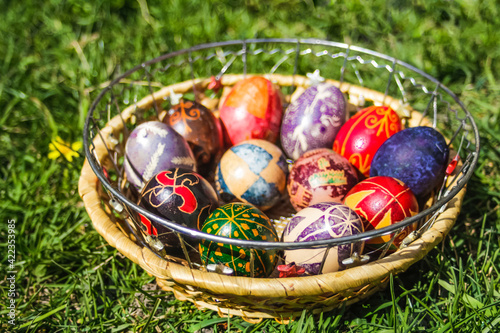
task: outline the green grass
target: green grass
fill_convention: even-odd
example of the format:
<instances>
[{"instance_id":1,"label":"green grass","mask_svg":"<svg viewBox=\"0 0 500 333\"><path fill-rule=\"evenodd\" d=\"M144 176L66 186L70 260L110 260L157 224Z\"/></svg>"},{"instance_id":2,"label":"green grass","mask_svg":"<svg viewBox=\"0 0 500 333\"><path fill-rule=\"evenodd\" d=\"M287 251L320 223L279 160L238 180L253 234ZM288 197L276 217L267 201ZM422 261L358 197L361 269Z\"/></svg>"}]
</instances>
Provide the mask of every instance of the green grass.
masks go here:
<instances>
[{"instance_id":1,"label":"green grass","mask_svg":"<svg viewBox=\"0 0 500 333\"><path fill-rule=\"evenodd\" d=\"M7 220L16 220L16 324L23 332L158 332L233 331L262 332L496 332L500 326L500 296L498 264L500 260L500 127L499 123L500 107L500 19L497 1L318 1L275 0L263 3L247 0L238 5L231 1L149 1L144 0L82 1L4 1L0 17L0 235L2 254L1 331L15 331L8 323L7 250ZM93 228L77 192L77 184L83 156L70 161L47 159L50 141L58 135L68 142L81 140L84 118L100 84L147 59L199 43L257 37L314 37L350 43L386 53L416 66L441 80L458 94L473 115L480 129L482 150L478 166L469 184L462 212L449 236L424 259L391 281L387 289L360 303L315 317L305 313L294 322L282 326L273 320L264 320L259 324L250 324L237 317L222 319L214 312L197 310L192 304L178 301L170 294L157 289L153 279L106 243Z\"/></svg>"}]
</instances>

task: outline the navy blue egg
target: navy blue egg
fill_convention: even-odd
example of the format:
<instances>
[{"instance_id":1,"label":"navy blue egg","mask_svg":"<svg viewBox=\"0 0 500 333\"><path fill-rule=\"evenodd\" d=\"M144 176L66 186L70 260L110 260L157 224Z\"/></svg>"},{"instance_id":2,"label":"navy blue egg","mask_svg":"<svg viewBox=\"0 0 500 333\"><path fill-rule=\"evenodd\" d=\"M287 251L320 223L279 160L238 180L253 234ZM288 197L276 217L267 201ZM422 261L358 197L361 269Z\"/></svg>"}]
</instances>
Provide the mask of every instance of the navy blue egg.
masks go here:
<instances>
[{"instance_id":1,"label":"navy blue egg","mask_svg":"<svg viewBox=\"0 0 500 333\"><path fill-rule=\"evenodd\" d=\"M404 182L418 198L429 194L434 188L440 184L444 177L449 155L449 149L443 136L433 128L421 126L405 129L395 134L385 141L376 153L372 161L370 172L370 177L379 176L388 176L396 178Z\"/></svg>"}]
</instances>

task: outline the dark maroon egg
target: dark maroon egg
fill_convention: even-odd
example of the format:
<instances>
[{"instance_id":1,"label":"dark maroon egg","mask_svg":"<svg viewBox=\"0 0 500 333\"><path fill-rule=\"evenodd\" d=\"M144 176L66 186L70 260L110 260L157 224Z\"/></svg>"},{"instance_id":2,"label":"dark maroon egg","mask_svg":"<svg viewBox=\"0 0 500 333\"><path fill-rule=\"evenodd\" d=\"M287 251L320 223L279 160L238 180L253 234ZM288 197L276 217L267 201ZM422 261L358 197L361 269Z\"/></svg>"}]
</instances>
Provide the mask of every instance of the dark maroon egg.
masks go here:
<instances>
[{"instance_id":1,"label":"dark maroon egg","mask_svg":"<svg viewBox=\"0 0 500 333\"><path fill-rule=\"evenodd\" d=\"M222 154L223 140L222 132L219 121L210 110L199 103L187 100L181 100L179 104L172 106L165 117L162 121L174 129L188 141L195 156L199 173L206 177L214 169Z\"/></svg>"},{"instance_id":2,"label":"dark maroon egg","mask_svg":"<svg viewBox=\"0 0 500 333\"><path fill-rule=\"evenodd\" d=\"M281 140L282 146L285 152L290 158L297 159L305 152L316 148L331 148L340 127L344 124L346 116L346 102L342 92L336 87L330 84L325 83L313 86L307 89L294 101L288 107L284 116L281 128Z\"/></svg>"},{"instance_id":3,"label":"dark maroon egg","mask_svg":"<svg viewBox=\"0 0 500 333\"><path fill-rule=\"evenodd\" d=\"M196 165L193 153L186 140L171 127L158 121L150 121L141 124L134 129L127 140L125 148L125 157L124 166L128 181L138 189L142 188L145 182L162 170L176 167L196 171Z\"/></svg>"},{"instance_id":4,"label":"dark maroon egg","mask_svg":"<svg viewBox=\"0 0 500 333\"><path fill-rule=\"evenodd\" d=\"M217 194L211 185L200 175L190 170L176 168L172 168L158 173L145 185L141 193L139 201L139 205L152 213L160 216L179 224L193 229L200 230L202 225L205 220L218 205ZM144 232L150 236L156 237L167 247L173 247L178 246L179 240L172 230L158 223L149 220L141 215L140 218Z\"/></svg>"},{"instance_id":5,"label":"dark maroon egg","mask_svg":"<svg viewBox=\"0 0 500 333\"><path fill-rule=\"evenodd\" d=\"M291 203L297 211L315 203L326 202L335 202L340 203L347 193L358 181L357 173L355 169L347 159L330 149L323 148L319 148L307 152L297 160L295 162L290 172L288 180L288 189Z\"/></svg>"}]
</instances>

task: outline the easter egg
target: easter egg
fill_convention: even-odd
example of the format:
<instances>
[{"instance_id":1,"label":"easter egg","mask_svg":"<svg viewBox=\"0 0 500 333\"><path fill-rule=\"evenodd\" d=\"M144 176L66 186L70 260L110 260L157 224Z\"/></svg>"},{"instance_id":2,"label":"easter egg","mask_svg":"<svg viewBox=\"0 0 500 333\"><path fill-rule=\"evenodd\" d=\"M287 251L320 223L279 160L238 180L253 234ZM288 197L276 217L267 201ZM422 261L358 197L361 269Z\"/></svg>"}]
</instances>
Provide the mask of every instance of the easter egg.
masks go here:
<instances>
[{"instance_id":1,"label":"easter egg","mask_svg":"<svg viewBox=\"0 0 500 333\"><path fill-rule=\"evenodd\" d=\"M222 153L223 141L222 132L219 121L213 114L213 113L204 106L196 102L187 100L181 100L179 104L172 106L162 121L184 137L190 145L195 157L199 173L203 175L208 175L210 170L214 169L216 164Z\"/></svg>"},{"instance_id":2,"label":"easter egg","mask_svg":"<svg viewBox=\"0 0 500 333\"><path fill-rule=\"evenodd\" d=\"M365 231L382 228L403 220L417 214L419 210L418 201L408 186L399 180L391 177L383 176L376 176L364 180L355 185L347 194L344 199L344 204L351 208L362 218ZM395 234L389 234L367 240L365 244L372 248L378 248L390 241ZM405 228L393 241L390 250L396 250L400 245L403 239L412 231L416 229L416 224L412 224Z\"/></svg>"},{"instance_id":3,"label":"easter egg","mask_svg":"<svg viewBox=\"0 0 500 333\"><path fill-rule=\"evenodd\" d=\"M294 208L298 211L310 205L321 202L341 202L345 195L358 181L357 173L353 166L349 163L347 159L330 149L323 148L319 148L307 152L295 161L288 178L287 187L291 202Z\"/></svg>"},{"instance_id":4,"label":"easter egg","mask_svg":"<svg viewBox=\"0 0 500 333\"><path fill-rule=\"evenodd\" d=\"M209 216L202 227L202 231L211 234L235 239L277 242L278 238L276 231L268 217L254 206L246 203L229 203L218 208ZM252 276L251 257L250 249L223 243L217 243L206 240L202 240L199 245L202 262L204 265L213 264L221 264L226 266L233 270L235 276ZM254 249L254 277L268 277L274 269L278 259L276 250L266 250Z\"/></svg>"},{"instance_id":5,"label":"easter egg","mask_svg":"<svg viewBox=\"0 0 500 333\"><path fill-rule=\"evenodd\" d=\"M262 210L266 210L272 207L280 198L285 193L288 170L288 166L283 152L276 145L264 140L255 139L246 141L232 147L224 153L218 165L216 173L215 185L221 199L227 202L237 199L241 201L250 203Z\"/></svg>"},{"instance_id":6,"label":"easter egg","mask_svg":"<svg viewBox=\"0 0 500 333\"><path fill-rule=\"evenodd\" d=\"M303 242L319 240L331 239L359 234L363 232L363 224L360 217L351 208L339 203L326 202L315 204L303 209L299 212L290 220L285 229L283 235L283 242ZM329 273L347 268L342 263L343 260L349 258L356 251L359 255L363 250L363 241L343 245L335 246L330 249L326 257L322 270L320 270L326 249L324 248L285 250L284 255L285 263L288 264L294 263L298 266L305 268L307 273L312 274Z\"/></svg>"},{"instance_id":7,"label":"easter egg","mask_svg":"<svg viewBox=\"0 0 500 333\"><path fill-rule=\"evenodd\" d=\"M226 98L220 110L220 117L231 145L234 145L243 141L251 139L263 139L274 143L278 137L282 116L282 107L280 97L278 92L270 81L262 77L251 77L237 82Z\"/></svg>"},{"instance_id":8,"label":"easter egg","mask_svg":"<svg viewBox=\"0 0 500 333\"><path fill-rule=\"evenodd\" d=\"M385 141L376 153L373 159L370 172L370 176L388 176L396 178L404 182L412 191L418 199L427 195L442 182L448 161L449 149L443 136L436 130L431 127L420 126L420 127L407 128L395 134Z\"/></svg>"},{"instance_id":9,"label":"easter egg","mask_svg":"<svg viewBox=\"0 0 500 333\"><path fill-rule=\"evenodd\" d=\"M294 101L287 108L281 126L281 142L283 149L288 156L293 159L298 159L304 152L317 148L331 148L334 140L340 128L345 121L346 113L346 101L341 91L331 84L323 83L308 88Z\"/></svg>"},{"instance_id":10,"label":"easter egg","mask_svg":"<svg viewBox=\"0 0 500 333\"><path fill-rule=\"evenodd\" d=\"M158 173L147 182L140 195L139 201L139 205L154 214L163 217L176 223L193 229L200 230L204 221L218 206L217 194L209 182L200 175L190 170L178 168L172 168ZM179 243L179 238L172 230L139 214L139 217L142 229L146 234L157 238L167 247L176 247Z\"/></svg>"},{"instance_id":11,"label":"easter egg","mask_svg":"<svg viewBox=\"0 0 500 333\"><path fill-rule=\"evenodd\" d=\"M389 107L385 106L371 106L358 112L343 125L337 135L333 144L333 150L345 157L364 175L368 177L370 173L370 165L375 154L381 145L390 137L395 133L401 131L401 122L399 117L395 111Z\"/></svg>"},{"instance_id":12,"label":"easter egg","mask_svg":"<svg viewBox=\"0 0 500 333\"><path fill-rule=\"evenodd\" d=\"M125 145L125 153L124 168L128 181L140 190L146 182L157 173L163 170L177 167L196 171L196 164L194 156L186 140L179 134L169 126L158 121L150 121L138 125L131 133Z\"/></svg>"}]
</instances>

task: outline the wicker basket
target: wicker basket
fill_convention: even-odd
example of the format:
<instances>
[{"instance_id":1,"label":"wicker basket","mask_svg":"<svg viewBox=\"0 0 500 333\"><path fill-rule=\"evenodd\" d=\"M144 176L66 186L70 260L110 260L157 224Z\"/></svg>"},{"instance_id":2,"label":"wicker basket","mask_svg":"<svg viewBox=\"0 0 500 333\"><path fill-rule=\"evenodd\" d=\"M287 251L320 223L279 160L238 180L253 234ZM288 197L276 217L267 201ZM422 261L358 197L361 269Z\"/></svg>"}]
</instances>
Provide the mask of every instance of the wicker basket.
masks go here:
<instances>
[{"instance_id":1,"label":"wicker basket","mask_svg":"<svg viewBox=\"0 0 500 333\"><path fill-rule=\"evenodd\" d=\"M202 45L163 56L137 67L111 82L94 101L87 119L84 140L87 159L80 174L79 191L96 230L105 238L108 243L156 278L159 286L165 290L173 292L176 298L192 302L200 308L212 309L222 315L238 315L252 322L267 318L285 319L300 315L304 309L317 313L353 303L369 296L385 286L391 274L398 274L425 256L450 230L458 216L465 191L465 185L475 166L479 149L478 132L472 118L456 96L434 79L412 67L395 59L371 51L342 44L315 40L254 40ZM310 78L301 74L302 59L310 55L313 67L304 66L307 72L320 67L327 73L334 62L338 64L337 80L326 79L342 90L348 98L351 111L357 110L366 103L390 106L404 118L406 126L428 125L442 129L452 148L462 156L460 164L447 178L442 188L431 197L422 213L385 229L364 236L371 237L400 230L411 223L420 222L421 227L405 248L374 261L338 272L317 275L285 278L255 278L230 276L209 272L192 264L188 256L173 257L152 249L136 227L131 212L139 208L130 200L120 160L128 133L134 125L160 113L162 104L174 94L189 95L214 111L229 88L243 78L250 76L251 57L262 58L264 64L270 64L267 70L260 73L281 88L287 103L311 84ZM222 95L210 95L207 87L214 81L210 74L215 75L223 90ZM291 216L290 212L276 210L273 221L278 225ZM188 233L200 238L199 232L173 227L180 235ZM382 79L377 76L380 71L388 75ZM289 66L280 73L280 68L288 62ZM372 89L371 80L381 89ZM413 110L418 105L421 112ZM213 60L217 65L207 64ZM348 83L349 78L357 84Z\"/></svg>"}]
</instances>

